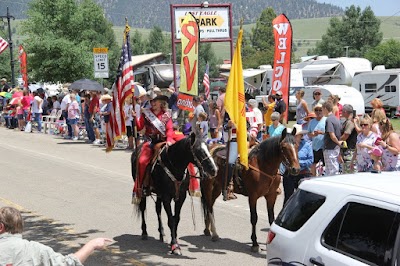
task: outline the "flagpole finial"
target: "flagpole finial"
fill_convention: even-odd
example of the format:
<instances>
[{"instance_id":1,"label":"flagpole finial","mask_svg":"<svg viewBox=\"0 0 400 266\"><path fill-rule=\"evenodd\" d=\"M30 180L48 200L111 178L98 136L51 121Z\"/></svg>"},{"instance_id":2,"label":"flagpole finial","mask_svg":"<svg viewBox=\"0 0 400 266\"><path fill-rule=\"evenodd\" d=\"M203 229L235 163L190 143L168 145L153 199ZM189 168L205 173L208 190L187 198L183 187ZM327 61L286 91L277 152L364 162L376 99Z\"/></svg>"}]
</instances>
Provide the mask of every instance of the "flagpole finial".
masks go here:
<instances>
[{"instance_id":1,"label":"flagpole finial","mask_svg":"<svg viewBox=\"0 0 400 266\"><path fill-rule=\"evenodd\" d=\"M126 41L126 38L128 34L130 31L130 27L128 23L128 19L129 18L125 17L125 22L124 37L124 41Z\"/></svg>"},{"instance_id":2,"label":"flagpole finial","mask_svg":"<svg viewBox=\"0 0 400 266\"><path fill-rule=\"evenodd\" d=\"M240 29L241 31L243 27L243 23L244 21L242 17L240 20Z\"/></svg>"}]
</instances>

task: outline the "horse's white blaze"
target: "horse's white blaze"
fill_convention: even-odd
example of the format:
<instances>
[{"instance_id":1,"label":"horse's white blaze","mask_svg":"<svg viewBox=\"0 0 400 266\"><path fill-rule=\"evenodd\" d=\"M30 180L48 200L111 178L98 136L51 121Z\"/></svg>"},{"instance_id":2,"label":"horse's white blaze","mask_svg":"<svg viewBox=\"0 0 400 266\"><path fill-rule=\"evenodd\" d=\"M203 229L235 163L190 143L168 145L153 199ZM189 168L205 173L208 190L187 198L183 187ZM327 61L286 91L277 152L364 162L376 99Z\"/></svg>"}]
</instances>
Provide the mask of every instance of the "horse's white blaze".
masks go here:
<instances>
[{"instance_id":1,"label":"horse's white blaze","mask_svg":"<svg viewBox=\"0 0 400 266\"><path fill-rule=\"evenodd\" d=\"M211 156L211 155L206 144L205 143L201 143L201 147L204 151L207 156L211 162L214 170L216 171L217 169L217 167L212 157Z\"/></svg>"},{"instance_id":2,"label":"horse's white blaze","mask_svg":"<svg viewBox=\"0 0 400 266\"><path fill-rule=\"evenodd\" d=\"M291 144L291 148L292 150L296 160L298 161L298 154L296 153L294 144Z\"/></svg>"}]
</instances>

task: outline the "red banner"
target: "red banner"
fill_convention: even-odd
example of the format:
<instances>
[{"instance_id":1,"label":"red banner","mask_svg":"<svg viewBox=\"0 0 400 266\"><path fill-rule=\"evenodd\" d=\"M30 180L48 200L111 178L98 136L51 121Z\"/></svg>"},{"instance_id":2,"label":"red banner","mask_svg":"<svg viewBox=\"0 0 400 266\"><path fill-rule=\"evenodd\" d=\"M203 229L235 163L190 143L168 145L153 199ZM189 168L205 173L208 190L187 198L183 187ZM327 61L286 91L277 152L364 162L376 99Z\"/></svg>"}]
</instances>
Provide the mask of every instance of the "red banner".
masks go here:
<instances>
[{"instance_id":1,"label":"red banner","mask_svg":"<svg viewBox=\"0 0 400 266\"><path fill-rule=\"evenodd\" d=\"M272 21L274 34L275 43L274 62L274 70L272 80L272 94L274 94L278 91L281 91L283 95L282 97L286 104L286 117L288 117L289 97L290 76L291 60L292 34L292 28L290 22L287 17L283 14L281 14Z\"/></svg>"},{"instance_id":2,"label":"red banner","mask_svg":"<svg viewBox=\"0 0 400 266\"><path fill-rule=\"evenodd\" d=\"M23 88L28 89L28 84L27 67L27 56L25 51L22 45L20 45L19 48L19 53L20 71L22 76L23 84Z\"/></svg>"},{"instance_id":3,"label":"red banner","mask_svg":"<svg viewBox=\"0 0 400 266\"><path fill-rule=\"evenodd\" d=\"M183 110L192 111L194 110L193 103L193 96L184 94L183 93L179 93L178 95L177 104L178 108L182 109Z\"/></svg>"}]
</instances>

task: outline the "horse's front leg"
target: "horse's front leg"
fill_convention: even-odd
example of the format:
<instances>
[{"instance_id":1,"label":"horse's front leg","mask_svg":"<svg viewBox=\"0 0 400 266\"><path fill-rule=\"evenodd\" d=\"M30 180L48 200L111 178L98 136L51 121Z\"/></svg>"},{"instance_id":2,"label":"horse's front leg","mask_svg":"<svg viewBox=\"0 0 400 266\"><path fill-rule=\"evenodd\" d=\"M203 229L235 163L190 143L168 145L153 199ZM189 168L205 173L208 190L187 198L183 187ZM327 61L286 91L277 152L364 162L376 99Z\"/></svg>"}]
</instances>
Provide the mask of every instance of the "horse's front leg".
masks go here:
<instances>
[{"instance_id":1,"label":"horse's front leg","mask_svg":"<svg viewBox=\"0 0 400 266\"><path fill-rule=\"evenodd\" d=\"M168 225L170 229L171 233L171 253L177 255L181 255L181 252L179 244L177 242L175 228L175 218L172 213L171 202L171 198L167 197L164 196L162 199L163 205L165 210L167 214L168 220Z\"/></svg>"},{"instance_id":2,"label":"horse's front leg","mask_svg":"<svg viewBox=\"0 0 400 266\"><path fill-rule=\"evenodd\" d=\"M266 200L267 204L267 210L269 222L269 223L271 226L275 219L274 209L275 203L278 195L277 190L279 187L280 183L280 179L279 175L277 179L276 177L275 179L271 185L271 186L267 194L264 196Z\"/></svg>"},{"instance_id":3,"label":"horse's front leg","mask_svg":"<svg viewBox=\"0 0 400 266\"><path fill-rule=\"evenodd\" d=\"M178 225L181 219L181 212L184 201L185 202L187 193L188 189L182 189L181 187L181 191L179 196L179 200L175 202L175 237L177 240L178 236Z\"/></svg>"},{"instance_id":4,"label":"horse's front leg","mask_svg":"<svg viewBox=\"0 0 400 266\"><path fill-rule=\"evenodd\" d=\"M256 226L258 219L257 210L256 208L257 198L250 196L249 197L249 204L251 216L252 232L251 238L252 240L252 244L251 251L254 252L258 252L259 250L259 246L257 242L256 230Z\"/></svg>"},{"instance_id":5,"label":"horse's front leg","mask_svg":"<svg viewBox=\"0 0 400 266\"><path fill-rule=\"evenodd\" d=\"M145 220L146 201L146 199L147 198L143 197L140 202L139 208L140 208L142 219L142 227L141 225L142 233L142 240L147 240L148 238L147 228Z\"/></svg>"},{"instance_id":6,"label":"horse's front leg","mask_svg":"<svg viewBox=\"0 0 400 266\"><path fill-rule=\"evenodd\" d=\"M163 226L161 216L162 202L160 198L158 197L157 196L156 205L156 211L159 225L158 229L159 233L159 238L162 243L164 241L164 237L165 235Z\"/></svg>"}]
</instances>

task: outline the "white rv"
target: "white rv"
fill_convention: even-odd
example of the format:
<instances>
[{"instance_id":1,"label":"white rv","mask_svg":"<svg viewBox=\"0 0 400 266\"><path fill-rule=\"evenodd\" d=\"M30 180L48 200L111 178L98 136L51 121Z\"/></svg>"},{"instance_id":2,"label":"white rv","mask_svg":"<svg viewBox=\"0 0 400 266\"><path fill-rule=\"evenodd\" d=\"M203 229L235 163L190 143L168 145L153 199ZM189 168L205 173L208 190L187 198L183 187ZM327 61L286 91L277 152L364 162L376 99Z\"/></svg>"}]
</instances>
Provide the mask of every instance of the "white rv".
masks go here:
<instances>
[{"instance_id":1,"label":"white rv","mask_svg":"<svg viewBox=\"0 0 400 266\"><path fill-rule=\"evenodd\" d=\"M344 57L336 58L318 57L309 57L307 61L295 64L292 64L292 68L301 69L303 76L305 85L346 85L351 86L353 77L357 73L368 71L372 71L372 65L370 61L364 58L352 58Z\"/></svg>"},{"instance_id":2,"label":"white rv","mask_svg":"<svg viewBox=\"0 0 400 266\"><path fill-rule=\"evenodd\" d=\"M353 80L352 86L361 92L363 96L364 101L366 105L366 111L371 111L372 109L370 102L375 98L379 98L383 102L386 112L390 114L390 117L394 117L397 109L400 104L400 69L387 69L385 70L375 70L367 72L360 73L355 76Z\"/></svg>"}]
</instances>

